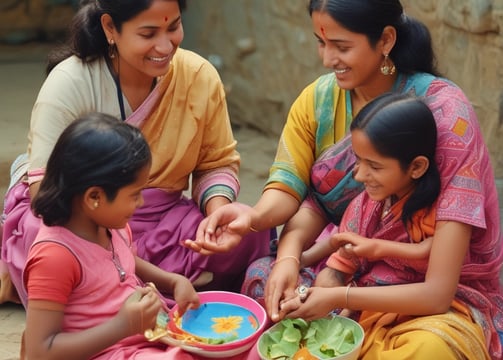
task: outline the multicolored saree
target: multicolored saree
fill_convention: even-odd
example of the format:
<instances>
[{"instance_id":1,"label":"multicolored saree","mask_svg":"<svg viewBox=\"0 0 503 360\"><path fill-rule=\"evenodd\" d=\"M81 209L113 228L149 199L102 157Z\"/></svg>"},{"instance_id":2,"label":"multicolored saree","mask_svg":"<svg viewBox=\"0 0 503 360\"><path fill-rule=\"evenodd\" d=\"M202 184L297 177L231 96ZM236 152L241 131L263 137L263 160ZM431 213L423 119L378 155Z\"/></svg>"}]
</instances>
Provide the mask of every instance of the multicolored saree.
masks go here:
<instances>
[{"instance_id":1,"label":"multicolored saree","mask_svg":"<svg viewBox=\"0 0 503 360\"><path fill-rule=\"evenodd\" d=\"M472 294L469 298L465 297L466 286L461 285L449 312L437 315L416 317L397 314L365 311L356 316L364 328L366 335L361 355L361 359L389 359L406 357L407 351L420 355L421 338L428 339L438 335L443 341L439 345L436 355L443 359L442 352L450 353L454 352L458 358L475 359L489 359L487 339L498 338L495 328L487 312L488 298L474 289L469 290ZM370 199L367 193L363 192L350 203L340 225L340 231L354 232L370 238L386 239L403 243L418 242L434 233L435 214L436 210L417 212L412 221L414 230L405 228L401 216L404 199L394 205L385 217L381 218L384 201L377 202ZM362 257L354 269L353 280L357 286L381 286L412 283L424 281L428 265L428 260L413 260L393 258L386 258L371 263ZM347 262L335 252L326 263L329 267L337 269L347 269ZM477 303L473 303L474 293L479 295ZM403 348L402 342L409 344ZM464 339L461 343L458 339ZM492 311L498 309L493 307Z\"/></svg>"},{"instance_id":2,"label":"multicolored saree","mask_svg":"<svg viewBox=\"0 0 503 360\"><path fill-rule=\"evenodd\" d=\"M392 91L424 97L436 120L438 133L436 158L441 177L442 187L436 210L436 221L460 221L472 226L472 238L466 262L463 266L457 296L470 307L470 311L484 330L487 346L493 359L499 359L502 355L502 349L498 333L503 335L503 300L499 277L503 256L502 238L500 232L498 195L488 151L483 139L474 109L462 91L454 84L447 80L423 73L409 75L399 74ZM349 137L343 137L352 118L350 93L338 88L334 73L322 76L303 91L292 107L278 147L278 151L266 188L275 188L289 192L305 204L316 209L332 222L337 224L352 197L363 189L351 179L354 162ZM243 289L245 293L261 298L270 269L271 257L257 260L249 267ZM421 279L422 273L402 271L396 274L397 280L406 281ZM302 271L299 275L306 284L313 279L309 272ZM396 236L406 234L405 229L400 224ZM405 269L405 264L389 262L399 269ZM415 264L417 269L425 268L427 264ZM354 226L355 230L362 230L361 226Z\"/></svg>"}]
</instances>

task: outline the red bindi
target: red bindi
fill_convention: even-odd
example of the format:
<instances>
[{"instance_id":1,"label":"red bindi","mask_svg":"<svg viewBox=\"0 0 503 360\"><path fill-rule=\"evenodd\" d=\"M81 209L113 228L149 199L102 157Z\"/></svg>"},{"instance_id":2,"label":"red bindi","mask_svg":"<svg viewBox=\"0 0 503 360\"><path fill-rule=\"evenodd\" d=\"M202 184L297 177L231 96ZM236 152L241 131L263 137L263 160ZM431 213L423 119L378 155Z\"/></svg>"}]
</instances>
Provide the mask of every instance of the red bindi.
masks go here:
<instances>
[{"instance_id":1,"label":"red bindi","mask_svg":"<svg viewBox=\"0 0 503 360\"><path fill-rule=\"evenodd\" d=\"M320 27L322 28L320 29L321 31L321 35L322 33L323 37L326 37L325 31L324 27Z\"/></svg>"},{"instance_id":2,"label":"red bindi","mask_svg":"<svg viewBox=\"0 0 503 360\"><path fill-rule=\"evenodd\" d=\"M165 23L166 22L168 21L168 17L166 15L164 18Z\"/></svg>"}]
</instances>

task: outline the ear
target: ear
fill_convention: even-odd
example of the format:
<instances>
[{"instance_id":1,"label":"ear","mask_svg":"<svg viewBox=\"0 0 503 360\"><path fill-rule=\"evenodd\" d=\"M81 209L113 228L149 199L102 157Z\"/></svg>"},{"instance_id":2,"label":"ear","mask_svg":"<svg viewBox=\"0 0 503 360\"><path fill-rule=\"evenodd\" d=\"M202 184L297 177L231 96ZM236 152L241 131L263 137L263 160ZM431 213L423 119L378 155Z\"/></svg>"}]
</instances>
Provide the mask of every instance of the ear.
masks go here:
<instances>
[{"instance_id":1,"label":"ear","mask_svg":"<svg viewBox=\"0 0 503 360\"><path fill-rule=\"evenodd\" d=\"M396 42L397 37L396 30L393 26L392 26L387 25L383 30L380 41L381 41L382 45L382 50L383 54L389 54L393 48Z\"/></svg>"},{"instance_id":2,"label":"ear","mask_svg":"<svg viewBox=\"0 0 503 360\"><path fill-rule=\"evenodd\" d=\"M411 163L409 167L409 172L412 179L416 180L423 176L428 169L429 167L429 161L427 157L423 156L417 156Z\"/></svg>"},{"instance_id":3,"label":"ear","mask_svg":"<svg viewBox=\"0 0 503 360\"><path fill-rule=\"evenodd\" d=\"M106 200L104 192L102 188L97 186L93 186L93 187L88 188L85 192L83 196L83 206L91 210L95 210Z\"/></svg>"},{"instance_id":4,"label":"ear","mask_svg":"<svg viewBox=\"0 0 503 360\"><path fill-rule=\"evenodd\" d=\"M101 17L101 25L106 37L108 43L110 40L114 38L114 34L116 30L114 23L110 15L108 14L103 14Z\"/></svg>"}]
</instances>

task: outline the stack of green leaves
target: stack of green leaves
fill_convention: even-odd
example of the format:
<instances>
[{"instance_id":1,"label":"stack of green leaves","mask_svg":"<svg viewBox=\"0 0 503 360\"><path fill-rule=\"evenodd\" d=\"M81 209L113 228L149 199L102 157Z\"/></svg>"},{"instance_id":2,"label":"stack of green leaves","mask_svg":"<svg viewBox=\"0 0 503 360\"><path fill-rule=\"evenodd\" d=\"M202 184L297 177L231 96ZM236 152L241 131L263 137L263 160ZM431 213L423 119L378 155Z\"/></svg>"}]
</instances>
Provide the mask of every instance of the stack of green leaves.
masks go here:
<instances>
[{"instance_id":1,"label":"stack of green leaves","mask_svg":"<svg viewBox=\"0 0 503 360\"><path fill-rule=\"evenodd\" d=\"M353 350L359 340L357 334L358 332L355 326L349 322L343 322L341 318L335 317L329 317L307 322L302 319L285 319L265 333L259 345L261 353L266 355L271 359L277 360L282 359L292 359L301 347L306 347L311 354L321 359L329 359L349 352Z\"/></svg>"}]
</instances>

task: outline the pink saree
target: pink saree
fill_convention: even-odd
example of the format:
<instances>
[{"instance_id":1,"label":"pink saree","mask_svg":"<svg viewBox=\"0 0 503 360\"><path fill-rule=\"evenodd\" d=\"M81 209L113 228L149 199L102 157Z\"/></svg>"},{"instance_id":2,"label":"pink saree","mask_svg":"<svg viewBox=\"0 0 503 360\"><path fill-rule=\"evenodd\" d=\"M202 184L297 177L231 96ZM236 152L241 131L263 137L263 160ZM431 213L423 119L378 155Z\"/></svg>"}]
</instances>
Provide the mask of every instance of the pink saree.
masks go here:
<instances>
[{"instance_id":1,"label":"pink saree","mask_svg":"<svg viewBox=\"0 0 503 360\"><path fill-rule=\"evenodd\" d=\"M502 298L498 286L494 287L494 279L490 273L479 272L476 284L469 279L474 274L466 269L486 266L473 263L471 259L478 255L472 244L464 264L452 310L445 314L422 317L406 317L395 314L388 314L363 311L360 320L366 331L367 337L371 339L383 331L385 327L401 327L402 331L418 329L434 332L448 342L452 341L452 346L455 351L466 356L475 348L480 349L474 353L483 354L488 349L493 359L500 358L501 346L498 334L502 312L501 308ZM354 232L372 238L388 239L399 242L410 242L410 236L400 218L400 212L391 212L381 220L383 202L375 202L368 197L367 193L363 192L350 203L341 223L340 230ZM357 286L381 286L420 282L424 280L428 265L428 260L412 260L392 258L386 258L378 261L370 262L365 259L359 259L359 265L353 278ZM452 339L461 336L465 330L473 333L469 347L460 346ZM333 257L328 262L331 267L337 264L337 257ZM432 235L433 226L427 225L426 236ZM483 331L483 335L472 325L475 321ZM468 321L464 326L462 321ZM372 346L368 344L363 348ZM486 339L485 343L480 339Z\"/></svg>"}]
</instances>

